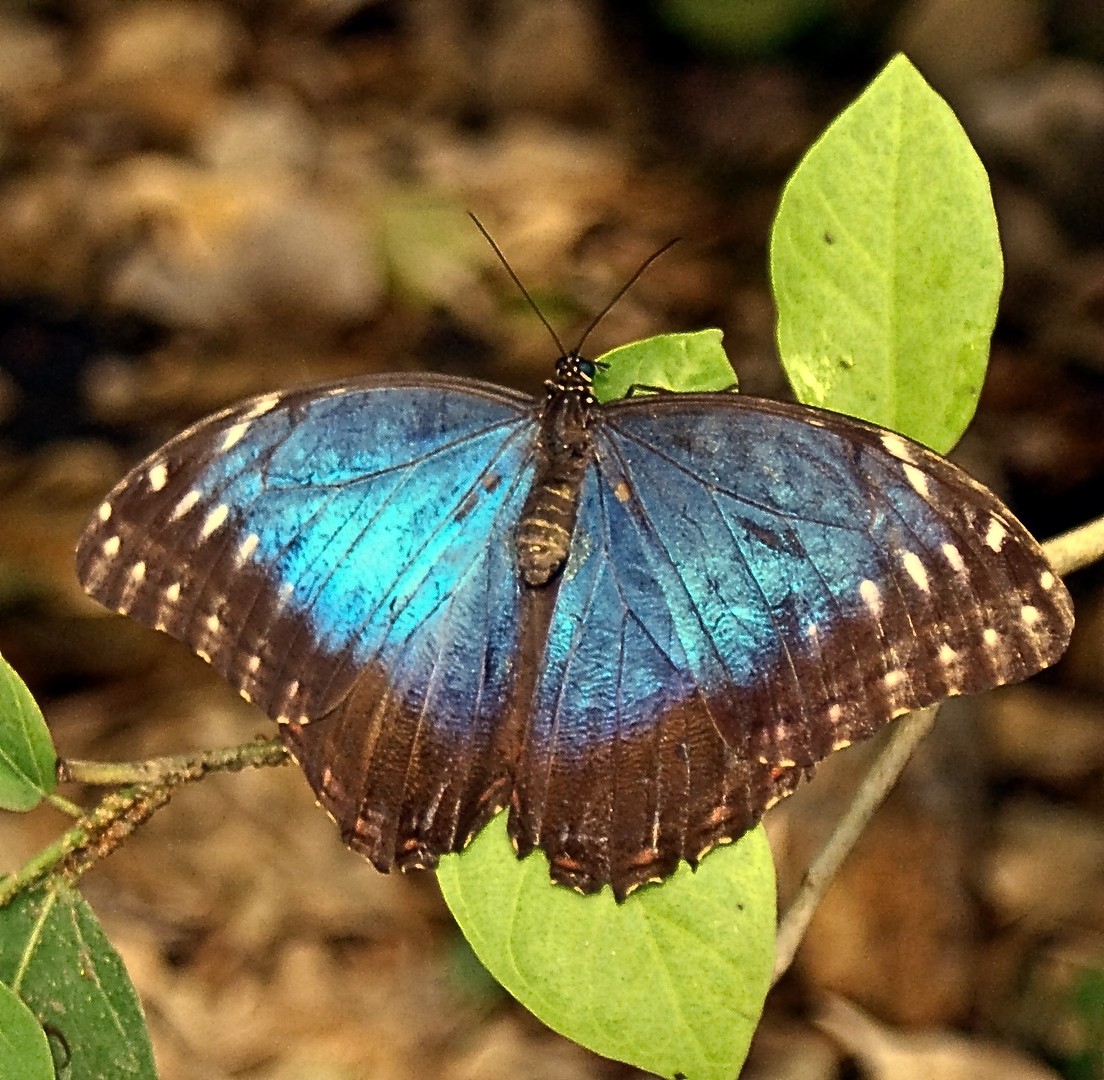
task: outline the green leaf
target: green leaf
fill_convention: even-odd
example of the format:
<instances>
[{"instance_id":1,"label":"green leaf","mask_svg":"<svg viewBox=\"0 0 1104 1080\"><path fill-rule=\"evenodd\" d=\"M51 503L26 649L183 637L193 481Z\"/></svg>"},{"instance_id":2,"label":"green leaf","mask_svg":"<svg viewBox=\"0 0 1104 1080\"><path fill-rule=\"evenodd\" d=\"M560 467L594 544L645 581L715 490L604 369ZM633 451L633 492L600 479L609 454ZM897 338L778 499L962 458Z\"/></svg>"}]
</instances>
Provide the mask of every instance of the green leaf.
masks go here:
<instances>
[{"instance_id":1,"label":"green leaf","mask_svg":"<svg viewBox=\"0 0 1104 1080\"><path fill-rule=\"evenodd\" d=\"M34 808L56 788L56 755L50 735L39 708L24 683L9 665L0 656L0 810L26 811Z\"/></svg>"},{"instance_id":2,"label":"green leaf","mask_svg":"<svg viewBox=\"0 0 1104 1080\"><path fill-rule=\"evenodd\" d=\"M943 453L952 447L972 417L982 385L1003 273L995 215L985 171L954 114L903 56L897 56L811 148L786 187L771 237L771 274L778 312L777 344L790 381L799 400L855 415L908 434Z\"/></svg>"},{"instance_id":3,"label":"green leaf","mask_svg":"<svg viewBox=\"0 0 1104 1080\"><path fill-rule=\"evenodd\" d=\"M721 343L722 333L715 328L697 332L663 334L616 348L598 358L599 367L594 379L595 396L603 403L626 396L632 388L663 389L679 392L703 392L735 388L736 377Z\"/></svg>"},{"instance_id":4,"label":"green leaf","mask_svg":"<svg viewBox=\"0 0 1104 1080\"><path fill-rule=\"evenodd\" d=\"M108 941L90 908L75 890L56 879L17 895L0 913L0 981L13 989L35 1014L39 1023L62 1039L70 1060L68 1076L75 1080L156 1080L156 1071L141 1006L121 960Z\"/></svg>"},{"instance_id":5,"label":"green leaf","mask_svg":"<svg viewBox=\"0 0 1104 1080\"><path fill-rule=\"evenodd\" d=\"M36 1017L11 989L0 982L0 1080L54 1080L55 1076L52 1057L46 1035Z\"/></svg>"},{"instance_id":6,"label":"green leaf","mask_svg":"<svg viewBox=\"0 0 1104 1080\"><path fill-rule=\"evenodd\" d=\"M539 851L519 863L505 835L505 814L500 814L473 842L467 853L442 858L438 875L447 904L479 958L506 989L550 1027L601 1054L665 1076L680 1074L692 1080L732 1080L745 1057L769 986L773 962L776 907L773 865L763 829L757 827L736 843L710 852L695 873L684 865L660 886L645 886L617 905L608 889L588 898L549 882L547 860Z\"/></svg>"}]
</instances>

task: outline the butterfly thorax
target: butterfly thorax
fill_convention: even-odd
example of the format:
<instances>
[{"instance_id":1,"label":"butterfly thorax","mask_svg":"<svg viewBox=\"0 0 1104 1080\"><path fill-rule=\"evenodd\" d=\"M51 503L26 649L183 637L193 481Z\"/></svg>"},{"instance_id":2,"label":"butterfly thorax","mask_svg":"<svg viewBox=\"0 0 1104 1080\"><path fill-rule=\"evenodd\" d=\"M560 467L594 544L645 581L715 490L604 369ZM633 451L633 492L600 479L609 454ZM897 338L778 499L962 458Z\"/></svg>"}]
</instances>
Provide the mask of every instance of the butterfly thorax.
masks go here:
<instances>
[{"instance_id":1,"label":"butterfly thorax","mask_svg":"<svg viewBox=\"0 0 1104 1080\"><path fill-rule=\"evenodd\" d=\"M561 357L557 364L556 378L547 382L547 395L540 414L540 429L536 449L537 461L535 475L520 518L517 537L519 567L527 584L531 586L544 585L558 575L566 560L577 516L579 490L591 452L591 435L588 420L595 403L592 392L593 363L573 353Z\"/></svg>"}]
</instances>

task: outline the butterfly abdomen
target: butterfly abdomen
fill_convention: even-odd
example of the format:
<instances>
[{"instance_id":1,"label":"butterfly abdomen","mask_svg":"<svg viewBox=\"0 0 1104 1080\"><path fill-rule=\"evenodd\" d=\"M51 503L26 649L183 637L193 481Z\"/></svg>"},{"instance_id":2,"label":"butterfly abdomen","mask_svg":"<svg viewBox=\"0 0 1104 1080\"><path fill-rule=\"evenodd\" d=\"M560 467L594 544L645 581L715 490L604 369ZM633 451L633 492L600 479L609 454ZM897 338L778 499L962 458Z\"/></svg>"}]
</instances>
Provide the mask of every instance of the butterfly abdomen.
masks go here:
<instances>
[{"instance_id":1,"label":"butterfly abdomen","mask_svg":"<svg viewBox=\"0 0 1104 1080\"><path fill-rule=\"evenodd\" d=\"M537 446L538 455L536 472L519 521L517 539L518 565L525 582L531 586L541 586L552 580L562 568L566 560L577 518L579 493L585 470L592 453L591 433L586 424L587 410L592 402L586 393L576 388L553 387L542 421Z\"/></svg>"},{"instance_id":2,"label":"butterfly abdomen","mask_svg":"<svg viewBox=\"0 0 1104 1080\"><path fill-rule=\"evenodd\" d=\"M555 576L565 562L575 521L578 486L558 478L541 487L534 487L519 525L518 540L518 556L520 568L527 584L537 586L545 584Z\"/></svg>"}]
</instances>

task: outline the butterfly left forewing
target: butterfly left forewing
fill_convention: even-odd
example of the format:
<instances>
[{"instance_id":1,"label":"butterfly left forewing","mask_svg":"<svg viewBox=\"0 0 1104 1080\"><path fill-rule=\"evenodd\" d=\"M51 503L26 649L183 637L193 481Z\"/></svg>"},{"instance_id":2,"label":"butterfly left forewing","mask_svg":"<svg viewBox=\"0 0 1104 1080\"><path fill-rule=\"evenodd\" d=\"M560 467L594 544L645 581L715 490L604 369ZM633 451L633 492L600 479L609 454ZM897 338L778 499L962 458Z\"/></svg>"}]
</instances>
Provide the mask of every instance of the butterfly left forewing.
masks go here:
<instances>
[{"instance_id":1,"label":"butterfly left forewing","mask_svg":"<svg viewBox=\"0 0 1104 1080\"><path fill-rule=\"evenodd\" d=\"M620 485L642 528L653 532L656 578L669 597L688 606L680 631L693 643L704 626L708 639L687 652L697 684L706 692L727 742L768 763L809 765L840 745L871 734L893 716L942 698L1024 679L1057 659L1068 641L1073 618L1069 598L1032 538L994 496L944 459L899 436L842 416L775 402L724 395L672 395L648 401L618 403L608 409L610 485Z\"/></svg>"}]
</instances>

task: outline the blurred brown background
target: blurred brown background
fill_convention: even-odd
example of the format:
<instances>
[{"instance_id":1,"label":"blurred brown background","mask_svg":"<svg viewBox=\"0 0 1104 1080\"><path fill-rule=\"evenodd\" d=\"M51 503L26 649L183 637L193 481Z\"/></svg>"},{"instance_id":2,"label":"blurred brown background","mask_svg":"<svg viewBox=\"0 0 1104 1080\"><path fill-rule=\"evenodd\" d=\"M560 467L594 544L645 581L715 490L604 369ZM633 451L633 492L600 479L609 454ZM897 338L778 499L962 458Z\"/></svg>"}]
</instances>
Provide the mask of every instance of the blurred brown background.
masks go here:
<instances>
[{"instance_id":1,"label":"blurred brown background","mask_svg":"<svg viewBox=\"0 0 1104 1080\"><path fill-rule=\"evenodd\" d=\"M782 182L809 143L895 51L903 49L959 113L992 176L1007 258L1007 285L981 414L956 454L1043 538L1104 511L1104 7L1096 0L649 0L499 0L136 2L6 0L0 21L0 648L40 697L63 755L120 760L233 743L272 728L182 647L101 611L78 594L71 553L84 518L129 465L193 419L246 394L315 379L394 369L463 373L536 389L554 350L464 214L479 213L556 326L569 340L645 256L675 234L685 241L651 270L594 334L593 352L658 331L719 325L746 392L786 394L775 356L764 246ZM771 997L747 1078L1101 1077L1104 1067L1104 575L1098 567L1071 579L1080 621L1068 659L1035 683L950 708L825 903L794 970ZM518 1007L484 975L450 922L431 875L383 878L345 849L295 769L214 779L186 792L83 884L143 996L164 1080L608 1078L638 1075L565 1042ZM769 819L785 897L864 767L863 750L848 751ZM54 812L0 819L0 870L17 866L63 827Z\"/></svg>"}]
</instances>

